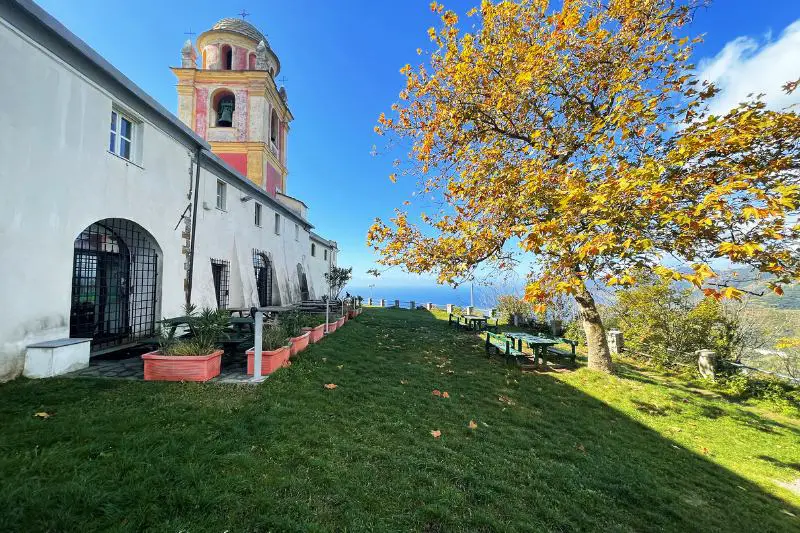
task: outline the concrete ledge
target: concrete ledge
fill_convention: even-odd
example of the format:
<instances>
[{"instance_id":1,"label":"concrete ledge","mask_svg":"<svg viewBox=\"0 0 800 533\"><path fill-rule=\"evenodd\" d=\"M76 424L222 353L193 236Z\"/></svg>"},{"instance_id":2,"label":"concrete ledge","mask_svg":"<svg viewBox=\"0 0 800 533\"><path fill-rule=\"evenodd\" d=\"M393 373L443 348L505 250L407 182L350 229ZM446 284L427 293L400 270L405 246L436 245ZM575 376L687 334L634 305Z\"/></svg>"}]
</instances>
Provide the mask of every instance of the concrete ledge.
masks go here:
<instances>
[{"instance_id":1,"label":"concrete ledge","mask_svg":"<svg viewBox=\"0 0 800 533\"><path fill-rule=\"evenodd\" d=\"M25 363L23 375L29 378L47 378L79 370L89 366L91 339L77 338L59 339L29 345L26 350Z\"/></svg>"}]
</instances>

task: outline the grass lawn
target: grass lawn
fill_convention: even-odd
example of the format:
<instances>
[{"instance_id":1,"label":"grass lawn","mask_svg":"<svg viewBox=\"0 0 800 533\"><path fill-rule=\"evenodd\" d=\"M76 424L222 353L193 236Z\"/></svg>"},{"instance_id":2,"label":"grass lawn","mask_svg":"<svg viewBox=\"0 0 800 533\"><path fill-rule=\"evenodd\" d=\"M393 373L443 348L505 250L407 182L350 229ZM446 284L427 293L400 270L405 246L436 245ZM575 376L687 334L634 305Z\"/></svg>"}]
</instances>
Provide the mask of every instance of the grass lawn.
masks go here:
<instances>
[{"instance_id":1,"label":"grass lawn","mask_svg":"<svg viewBox=\"0 0 800 533\"><path fill-rule=\"evenodd\" d=\"M759 406L742 406L693 388L679 380L624 366L619 377L600 376L582 369L573 372L523 373L498 359L486 360L480 338L448 329L447 323L424 311L368 310L258 387L79 379L19 380L0 386L0 531L280 531L409 530L424 531L800 531L800 496L779 485L800 478L800 419L770 414ZM32 416L41 410L53 414L47 420ZM449 398L432 395L434 389L448 392Z\"/></svg>"}]
</instances>

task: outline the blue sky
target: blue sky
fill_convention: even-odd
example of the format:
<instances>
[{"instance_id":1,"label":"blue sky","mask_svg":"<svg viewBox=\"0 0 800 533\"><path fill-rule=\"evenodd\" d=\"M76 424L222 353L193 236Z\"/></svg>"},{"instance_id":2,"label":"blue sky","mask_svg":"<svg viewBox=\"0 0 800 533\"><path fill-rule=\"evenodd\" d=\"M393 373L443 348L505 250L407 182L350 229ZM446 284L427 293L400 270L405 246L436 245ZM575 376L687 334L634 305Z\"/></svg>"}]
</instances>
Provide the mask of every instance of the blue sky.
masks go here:
<instances>
[{"instance_id":1,"label":"blue sky","mask_svg":"<svg viewBox=\"0 0 800 533\"><path fill-rule=\"evenodd\" d=\"M354 266L354 285L377 283L379 287L430 284L395 271L376 281L365 274L374 259L364 242L367 229L376 216L386 217L409 196L414 184L388 181L392 157L370 155L374 145L381 147L384 140L373 133L376 117L393 103L404 81L398 71L405 63L418 63L417 48L428 49L427 28L437 23L425 0L378 1L352 0L296 0L289 2L224 2L204 0L138 1L123 7L120 3L94 0L40 0L42 6L172 112L176 107L175 79L168 67L180 64L180 49L189 29L199 34L221 18L235 16L243 9L253 13L246 19L263 30L280 59L290 106L295 117L290 130L288 193L304 200L310 206L310 219L320 234L340 242L340 264ZM695 60L700 69L724 88L717 105L722 108L754 89L758 89L773 81L800 78L800 22L799 0L718 0L710 8L699 11L690 31L705 34L705 42L697 47ZM458 0L444 4L462 14L480 0ZM777 92L767 96L777 103L786 103Z\"/></svg>"}]
</instances>

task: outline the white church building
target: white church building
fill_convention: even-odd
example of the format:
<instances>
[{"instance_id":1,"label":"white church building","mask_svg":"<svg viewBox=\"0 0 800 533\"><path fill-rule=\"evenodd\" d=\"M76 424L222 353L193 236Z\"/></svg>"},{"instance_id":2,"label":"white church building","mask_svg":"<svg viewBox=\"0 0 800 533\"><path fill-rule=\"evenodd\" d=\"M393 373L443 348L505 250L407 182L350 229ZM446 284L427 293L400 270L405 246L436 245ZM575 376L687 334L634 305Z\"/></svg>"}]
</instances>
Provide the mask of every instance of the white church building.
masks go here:
<instances>
[{"instance_id":1,"label":"white church building","mask_svg":"<svg viewBox=\"0 0 800 533\"><path fill-rule=\"evenodd\" d=\"M291 117L285 89L275 85L281 63L260 31L242 19L223 19L180 50L180 66L172 69L177 79L178 116L173 115L41 8L29 0L0 1L0 91L6 104L0 107L0 279L0 381L22 374L27 346L44 341L90 337L92 355L117 350L153 335L162 317L179 316L187 300L199 306L242 308L285 305L326 294L324 274L337 260L337 244L313 232L305 203L287 194L287 142Z\"/></svg>"}]
</instances>

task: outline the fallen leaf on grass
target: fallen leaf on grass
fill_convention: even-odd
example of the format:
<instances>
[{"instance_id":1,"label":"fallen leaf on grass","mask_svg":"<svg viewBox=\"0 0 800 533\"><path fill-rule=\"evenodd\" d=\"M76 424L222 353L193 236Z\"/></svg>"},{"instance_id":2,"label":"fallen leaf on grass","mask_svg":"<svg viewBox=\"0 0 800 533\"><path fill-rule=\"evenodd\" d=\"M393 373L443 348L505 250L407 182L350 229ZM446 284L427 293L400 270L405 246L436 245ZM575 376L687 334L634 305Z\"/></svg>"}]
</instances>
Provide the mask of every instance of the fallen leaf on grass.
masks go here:
<instances>
[{"instance_id":1,"label":"fallen leaf on grass","mask_svg":"<svg viewBox=\"0 0 800 533\"><path fill-rule=\"evenodd\" d=\"M704 455L708 455L709 452L708 448L704 447L702 448L702 452Z\"/></svg>"},{"instance_id":2,"label":"fallen leaf on grass","mask_svg":"<svg viewBox=\"0 0 800 533\"><path fill-rule=\"evenodd\" d=\"M433 437L435 438L439 438L441 435L441 431L439 430L431 430L430 432Z\"/></svg>"},{"instance_id":3,"label":"fallen leaf on grass","mask_svg":"<svg viewBox=\"0 0 800 533\"><path fill-rule=\"evenodd\" d=\"M576 449L583 453L585 456L587 453L585 447L580 443L579 443L575 445Z\"/></svg>"},{"instance_id":4,"label":"fallen leaf on grass","mask_svg":"<svg viewBox=\"0 0 800 533\"><path fill-rule=\"evenodd\" d=\"M45 412L38 412L33 415L33 416L38 418L45 419L50 418L48 417L53 416L49 413Z\"/></svg>"},{"instance_id":5,"label":"fallen leaf on grass","mask_svg":"<svg viewBox=\"0 0 800 533\"><path fill-rule=\"evenodd\" d=\"M434 389L432 392L432 395L438 397L442 395L442 394L438 389Z\"/></svg>"},{"instance_id":6,"label":"fallen leaf on grass","mask_svg":"<svg viewBox=\"0 0 800 533\"><path fill-rule=\"evenodd\" d=\"M329 383L324 385L324 388L329 389L333 389L337 388L337 385L334 383Z\"/></svg>"},{"instance_id":7,"label":"fallen leaf on grass","mask_svg":"<svg viewBox=\"0 0 800 533\"><path fill-rule=\"evenodd\" d=\"M442 394L442 397L445 398L449 398L450 396L448 392L446 391L445 390Z\"/></svg>"},{"instance_id":8,"label":"fallen leaf on grass","mask_svg":"<svg viewBox=\"0 0 800 533\"><path fill-rule=\"evenodd\" d=\"M468 427L469 429L473 430L477 429L478 425L477 424L474 420L470 420Z\"/></svg>"},{"instance_id":9,"label":"fallen leaf on grass","mask_svg":"<svg viewBox=\"0 0 800 533\"><path fill-rule=\"evenodd\" d=\"M337 367L340 371L342 369L344 365L337 365Z\"/></svg>"},{"instance_id":10,"label":"fallen leaf on grass","mask_svg":"<svg viewBox=\"0 0 800 533\"><path fill-rule=\"evenodd\" d=\"M500 395L498 399L500 402L505 403L510 406L515 404L513 400L512 400L508 397L504 395Z\"/></svg>"},{"instance_id":11,"label":"fallen leaf on grass","mask_svg":"<svg viewBox=\"0 0 800 533\"><path fill-rule=\"evenodd\" d=\"M400 384L404 385L408 384L408 381L406 380L400 380Z\"/></svg>"}]
</instances>

